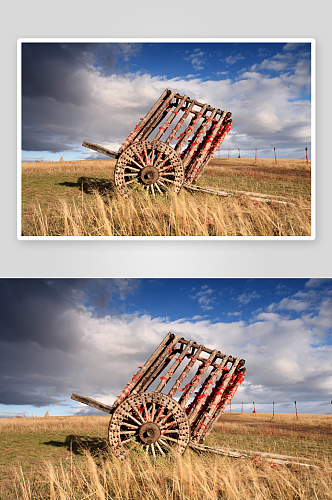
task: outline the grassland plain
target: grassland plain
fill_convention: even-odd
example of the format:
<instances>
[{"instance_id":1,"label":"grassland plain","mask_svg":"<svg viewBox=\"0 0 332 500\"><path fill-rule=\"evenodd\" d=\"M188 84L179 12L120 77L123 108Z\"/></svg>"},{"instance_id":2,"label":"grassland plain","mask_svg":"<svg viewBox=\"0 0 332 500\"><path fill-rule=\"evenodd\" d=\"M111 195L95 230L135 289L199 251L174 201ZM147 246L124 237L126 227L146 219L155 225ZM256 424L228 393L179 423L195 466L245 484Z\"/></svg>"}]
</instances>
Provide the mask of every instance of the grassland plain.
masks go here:
<instances>
[{"instance_id":1,"label":"grassland plain","mask_svg":"<svg viewBox=\"0 0 332 500\"><path fill-rule=\"evenodd\" d=\"M215 158L210 162L198 183L199 185L219 189L254 192L286 197L294 204L290 205L258 202L239 194L234 197L219 197L204 193L191 193L182 189L179 196L159 197L153 198L140 189L134 190L130 200L125 200L118 195L113 183L115 160L22 163L22 211L21 232L23 236L309 236L311 232L311 164L301 160L266 160Z\"/></svg>"},{"instance_id":2,"label":"grassland plain","mask_svg":"<svg viewBox=\"0 0 332 500\"><path fill-rule=\"evenodd\" d=\"M226 413L221 417L205 443L225 449L237 449L285 454L310 459L315 468L309 468L296 465L276 465L271 461L249 458L235 459L218 455L198 454L189 449L183 456L148 457L139 448L131 452L129 461L123 464L111 455L107 442L108 416L85 416L0 419L0 500L20 499L29 500L48 499L52 500L83 499L150 500L155 499L180 500L225 499L236 500L297 499L332 499L332 416L314 415L301 415L278 414L273 418L271 414Z\"/></svg>"}]
</instances>

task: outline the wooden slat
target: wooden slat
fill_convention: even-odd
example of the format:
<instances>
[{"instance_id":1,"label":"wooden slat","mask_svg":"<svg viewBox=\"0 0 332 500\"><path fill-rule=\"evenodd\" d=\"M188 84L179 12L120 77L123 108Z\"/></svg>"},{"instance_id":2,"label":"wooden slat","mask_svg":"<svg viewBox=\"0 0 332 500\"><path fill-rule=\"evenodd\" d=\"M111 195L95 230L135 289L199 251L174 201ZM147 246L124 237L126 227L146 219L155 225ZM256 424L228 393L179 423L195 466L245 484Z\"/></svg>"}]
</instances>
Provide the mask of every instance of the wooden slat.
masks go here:
<instances>
[{"instance_id":1,"label":"wooden slat","mask_svg":"<svg viewBox=\"0 0 332 500\"><path fill-rule=\"evenodd\" d=\"M178 342L180 337L172 334L173 337L170 343L168 344L154 361L149 370L147 374L143 376L133 391L133 394L145 392L148 388L167 365L163 363L168 356L170 351ZM171 359L169 357L169 362Z\"/></svg>"},{"instance_id":2,"label":"wooden slat","mask_svg":"<svg viewBox=\"0 0 332 500\"><path fill-rule=\"evenodd\" d=\"M208 105L207 107L207 111L211 111L216 109L216 110L218 114L222 114L223 112L223 110L218 109ZM194 101L197 106L203 107L204 105L204 104L194 100L190 98L187 98L186 101L190 103ZM178 98L182 98L183 96L177 94L173 97ZM230 116L233 114L229 113L229 117Z\"/></svg>"},{"instance_id":3,"label":"wooden slat","mask_svg":"<svg viewBox=\"0 0 332 500\"><path fill-rule=\"evenodd\" d=\"M194 161L191 166L191 174L186 180L193 182L203 171L209 159L209 154L213 147L214 140L221 128L227 113L228 112L224 111L221 116L217 123L210 128L209 132L209 137L199 155ZM204 137L203 143L205 139Z\"/></svg>"},{"instance_id":4,"label":"wooden slat","mask_svg":"<svg viewBox=\"0 0 332 500\"><path fill-rule=\"evenodd\" d=\"M190 116L188 115L191 113L196 101L195 100L191 102L190 106L186 109L182 109L180 110L184 112L183 115L179 121L173 129L170 135L165 142L166 144L170 144L173 139L182 126L186 118Z\"/></svg>"},{"instance_id":5,"label":"wooden slat","mask_svg":"<svg viewBox=\"0 0 332 500\"><path fill-rule=\"evenodd\" d=\"M162 120L163 118L167 116L167 112L165 111L173 98L175 94L175 92L171 92L171 94L165 99L164 100L159 107L158 112L155 113L153 117L149 120L149 122L139 135L137 136L137 140L138 140L142 141L147 139L150 134L154 131Z\"/></svg>"},{"instance_id":6,"label":"wooden slat","mask_svg":"<svg viewBox=\"0 0 332 500\"><path fill-rule=\"evenodd\" d=\"M168 121L169 123L165 129L159 131L154 139L154 140L158 140L164 135L166 131L169 127L174 119L175 119L177 114L183 105L187 97L188 96L184 96L183 98L177 106L174 104L176 106L174 112L172 112L170 117Z\"/></svg>"},{"instance_id":7,"label":"wooden slat","mask_svg":"<svg viewBox=\"0 0 332 500\"><path fill-rule=\"evenodd\" d=\"M159 107L166 96L169 94L170 90L166 88L164 92L163 93L145 116L143 120L137 125L137 128L129 135L132 135L132 143L134 139L137 140L144 129L147 125L147 124L151 117ZM127 146L122 145L119 150L119 154L123 152L123 151Z\"/></svg>"},{"instance_id":8,"label":"wooden slat","mask_svg":"<svg viewBox=\"0 0 332 500\"><path fill-rule=\"evenodd\" d=\"M204 389L204 390L199 393L200 396L202 392L205 397L200 399L193 412L190 416L191 417L190 422L190 423L194 423L194 424L196 428L198 424L201 419L197 422L195 422L195 419L200 409L205 402L207 397L216 380L220 374L220 371L226 366L228 361L229 361L227 357L225 357L220 364L219 367L215 368L213 372L211 372L210 377L212 383L212 387L211 386ZM213 416L213 412L215 411L211 412L211 419Z\"/></svg>"},{"instance_id":9,"label":"wooden slat","mask_svg":"<svg viewBox=\"0 0 332 500\"><path fill-rule=\"evenodd\" d=\"M212 416L215 416L214 422L216 421L221 413L223 413L224 407L224 402L221 407L217 409L218 405L223 399L223 395L225 390L229 384L234 373L241 359L236 358L231 368L228 372L226 376L222 377L222 383L218 390L219 394L215 396L213 400L210 405L210 409L204 414L201 420L201 425L199 430L195 439L198 443L201 437L202 439L206 433L208 428L212 421Z\"/></svg>"},{"instance_id":10,"label":"wooden slat","mask_svg":"<svg viewBox=\"0 0 332 500\"><path fill-rule=\"evenodd\" d=\"M206 363L206 365L202 367L198 367L198 369L195 375L192 380L188 391L185 392L181 397L179 401L180 406L184 407L187 402L197 386L201 383L201 380L209 366ZM215 356L218 351L217 350L213 350L210 355L208 359L204 360L206 361L210 361L212 364L215 360ZM194 381L195 376L200 377ZM204 350L204 346L203 349L201 350Z\"/></svg>"},{"instance_id":11,"label":"wooden slat","mask_svg":"<svg viewBox=\"0 0 332 500\"><path fill-rule=\"evenodd\" d=\"M214 350L208 348L202 345L200 345L195 342L193 342L192 347L197 348L195 349L201 348L200 352L205 352L209 354L211 354ZM229 362L233 362L236 358L232 356L228 356L224 354L217 350L216 354L216 358L223 358L227 356ZM180 338L178 342L181 343L186 344L190 341L188 341L182 338ZM239 364L242 366L245 364L245 360L241 359Z\"/></svg>"},{"instance_id":12,"label":"wooden slat","mask_svg":"<svg viewBox=\"0 0 332 500\"><path fill-rule=\"evenodd\" d=\"M151 355L145 364L133 377L131 381L127 385L128 391L135 393L139 392L139 388L137 389L137 385L141 386L145 379L146 381L146 376L154 362L156 361L164 350L165 346L169 340L174 338L174 333L173 335L170 331L165 337L160 344ZM117 407L126 397L122 393L116 400L113 405L113 408Z\"/></svg>"},{"instance_id":13,"label":"wooden slat","mask_svg":"<svg viewBox=\"0 0 332 500\"><path fill-rule=\"evenodd\" d=\"M192 345L192 341L190 341L182 352L178 357L173 364L169 369L169 371L174 373L179 366L180 364L180 358L181 360L185 357ZM163 381L161 381L155 390L156 392L160 392L165 385ZM166 382L167 384L168 380L173 376L167 372L166 377Z\"/></svg>"}]
</instances>

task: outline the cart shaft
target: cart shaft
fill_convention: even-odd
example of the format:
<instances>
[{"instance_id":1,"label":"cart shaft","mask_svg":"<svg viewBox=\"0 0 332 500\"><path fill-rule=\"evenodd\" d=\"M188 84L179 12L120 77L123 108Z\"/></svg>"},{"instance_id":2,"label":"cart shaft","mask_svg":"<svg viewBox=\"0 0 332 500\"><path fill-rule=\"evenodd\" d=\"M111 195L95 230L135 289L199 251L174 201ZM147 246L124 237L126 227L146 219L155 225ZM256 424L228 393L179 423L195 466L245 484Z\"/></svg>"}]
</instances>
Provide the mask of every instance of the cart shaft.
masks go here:
<instances>
[{"instance_id":1,"label":"cart shaft","mask_svg":"<svg viewBox=\"0 0 332 500\"><path fill-rule=\"evenodd\" d=\"M92 150L94 150L101 153L111 157L115 159L117 159L119 155L118 154L118 153L112 151L104 147L97 144L93 144L86 141L83 141L82 146L83 146Z\"/></svg>"},{"instance_id":2,"label":"cart shaft","mask_svg":"<svg viewBox=\"0 0 332 500\"><path fill-rule=\"evenodd\" d=\"M107 405L88 397L81 396L75 393L71 394L71 399L75 400L82 403L90 406L97 409L109 414L113 412L112 408Z\"/></svg>"}]
</instances>

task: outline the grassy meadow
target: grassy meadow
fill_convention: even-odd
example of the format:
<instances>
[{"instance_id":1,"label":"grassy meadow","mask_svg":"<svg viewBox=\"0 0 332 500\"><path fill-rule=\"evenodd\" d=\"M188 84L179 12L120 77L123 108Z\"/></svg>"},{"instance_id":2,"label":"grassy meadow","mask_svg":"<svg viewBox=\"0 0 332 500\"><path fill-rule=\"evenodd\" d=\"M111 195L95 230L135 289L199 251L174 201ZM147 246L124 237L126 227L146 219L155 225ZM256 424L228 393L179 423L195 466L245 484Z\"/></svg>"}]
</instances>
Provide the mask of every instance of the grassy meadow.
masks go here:
<instances>
[{"instance_id":1,"label":"grassy meadow","mask_svg":"<svg viewBox=\"0 0 332 500\"><path fill-rule=\"evenodd\" d=\"M171 455L155 458L148 456L139 449L130 453L130 459L124 465L111 455L107 442L108 416L85 416L0 419L0 500L20 499L29 500L47 499L52 500L82 499L151 500L157 499L178 500L227 499L231 500L322 499L332 499L332 417L325 415L303 415L277 414L273 419L271 414L226 413L220 418L205 444L226 449L237 449L285 454L309 459L313 467L274 464L272 460L262 460L258 457L238 459L205 453L197 454L188 448L183 456Z\"/></svg>"},{"instance_id":2,"label":"grassy meadow","mask_svg":"<svg viewBox=\"0 0 332 500\"><path fill-rule=\"evenodd\" d=\"M302 160L275 160L253 159L216 158L211 160L199 181L199 185L213 188L239 191L236 197L221 197L203 193L191 193L183 188L178 196L152 197L141 190L134 190L130 200L125 200L117 194L113 180L116 160L107 160L22 163L22 236L309 236L311 232L311 165ZM241 193L246 191L284 197L292 204L265 203L247 198Z\"/></svg>"}]
</instances>

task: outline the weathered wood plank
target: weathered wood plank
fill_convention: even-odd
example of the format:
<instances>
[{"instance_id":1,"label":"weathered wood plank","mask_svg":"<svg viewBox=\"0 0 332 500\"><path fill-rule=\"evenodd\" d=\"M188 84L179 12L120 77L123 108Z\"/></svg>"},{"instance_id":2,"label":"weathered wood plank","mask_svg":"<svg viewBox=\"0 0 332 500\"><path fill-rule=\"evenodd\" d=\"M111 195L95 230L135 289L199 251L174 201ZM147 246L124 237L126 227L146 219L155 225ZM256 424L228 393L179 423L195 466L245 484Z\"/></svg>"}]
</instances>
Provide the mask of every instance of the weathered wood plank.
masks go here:
<instances>
[{"instance_id":1,"label":"weathered wood plank","mask_svg":"<svg viewBox=\"0 0 332 500\"><path fill-rule=\"evenodd\" d=\"M222 191L195 185L190 184L184 181L183 187L190 191L194 191L203 192L214 195L226 197L231 197L243 195L243 197L254 201L265 202L270 202L295 206L291 202L274 199L277 196L267 194L246 192L242 191L230 190L224 190Z\"/></svg>"},{"instance_id":2,"label":"weathered wood plank","mask_svg":"<svg viewBox=\"0 0 332 500\"><path fill-rule=\"evenodd\" d=\"M113 409L107 405L88 397L81 396L75 393L74 392L71 396L71 400L72 399L95 408L109 414L112 413Z\"/></svg>"},{"instance_id":3,"label":"weathered wood plank","mask_svg":"<svg viewBox=\"0 0 332 500\"><path fill-rule=\"evenodd\" d=\"M293 464L308 467L319 468L311 463L305 463L297 462L297 460L305 461L309 462L309 459L300 457L296 457L281 455L267 453L257 452L242 450L226 450L219 448L215 448L191 442L188 446L195 451L205 452L238 458L251 458L257 456L261 458L262 460L273 461L273 463L283 465Z\"/></svg>"},{"instance_id":4,"label":"weathered wood plank","mask_svg":"<svg viewBox=\"0 0 332 500\"><path fill-rule=\"evenodd\" d=\"M82 146L83 146L92 150L94 150L101 153L116 159L119 157L118 153L112 151L104 147L97 144L90 143L86 141L83 141Z\"/></svg>"}]
</instances>

